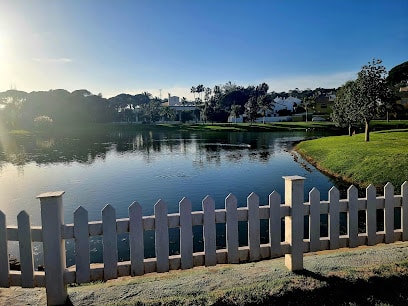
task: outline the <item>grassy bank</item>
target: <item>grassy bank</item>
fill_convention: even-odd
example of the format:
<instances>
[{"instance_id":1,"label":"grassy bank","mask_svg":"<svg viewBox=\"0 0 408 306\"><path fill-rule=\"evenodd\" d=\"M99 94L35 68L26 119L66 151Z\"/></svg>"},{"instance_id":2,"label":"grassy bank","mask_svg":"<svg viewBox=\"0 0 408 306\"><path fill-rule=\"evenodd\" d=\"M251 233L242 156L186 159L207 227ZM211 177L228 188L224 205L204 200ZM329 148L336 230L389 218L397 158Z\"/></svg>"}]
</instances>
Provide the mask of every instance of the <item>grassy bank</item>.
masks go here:
<instances>
[{"instance_id":1,"label":"grassy bank","mask_svg":"<svg viewBox=\"0 0 408 306\"><path fill-rule=\"evenodd\" d=\"M378 187L390 182L397 188L406 180L408 180L408 129L387 131L371 132L370 142L365 142L363 133L352 136L335 136L306 141L299 143L295 148L301 155L305 157L314 164L321 170L333 176L364 187L373 184Z\"/></svg>"}]
</instances>

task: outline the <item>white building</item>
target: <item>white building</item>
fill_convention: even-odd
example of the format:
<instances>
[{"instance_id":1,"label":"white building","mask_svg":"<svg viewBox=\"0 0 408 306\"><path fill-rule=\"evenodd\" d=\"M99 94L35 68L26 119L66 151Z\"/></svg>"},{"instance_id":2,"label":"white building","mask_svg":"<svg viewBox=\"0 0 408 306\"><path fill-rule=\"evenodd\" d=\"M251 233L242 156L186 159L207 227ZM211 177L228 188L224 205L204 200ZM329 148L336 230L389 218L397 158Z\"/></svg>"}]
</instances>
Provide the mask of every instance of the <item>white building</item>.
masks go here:
<instances>
[{"instance_id":1,"label":"white building","mask_svg":"<svg viewBox=\"0 0 408 306\"><path fill-rule=\"evenodd\" d=\"M171 96L169 92L168 97L168 105L171 106L178 105L180 101L180 98L177 96Z\"/></svg>"},{"instance_id":2,"label":"white building","mask_svg":"<svg viewBox=\"0 0 408 306\"><path fill-rule=\"evenodd\" d=\"M274 113L276 114L281 110L286 110L293 111L293 108L295 104L298 105L301 103L301 100L295 97L289 96L288 98L276 97L274 100L275 104L274 105Z\"/></svg>"}]
</instances>

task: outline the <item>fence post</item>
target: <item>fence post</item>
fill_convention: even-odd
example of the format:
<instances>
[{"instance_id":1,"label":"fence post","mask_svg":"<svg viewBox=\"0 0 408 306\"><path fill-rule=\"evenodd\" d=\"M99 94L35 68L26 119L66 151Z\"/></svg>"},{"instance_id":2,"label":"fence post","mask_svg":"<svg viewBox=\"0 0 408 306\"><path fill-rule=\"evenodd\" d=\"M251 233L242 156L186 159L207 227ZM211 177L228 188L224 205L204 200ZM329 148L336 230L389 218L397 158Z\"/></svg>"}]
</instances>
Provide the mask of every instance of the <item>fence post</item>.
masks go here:
<instances>
[{"instance_id":1,"label":"fence post","mask_svg":"<svg viewBox=\"0 0 408 306\"><path fill-rule=\"evenodd\" d=\"M55 192L50 192L41 194L36 197L40 200L41 212L43 244L45 271L45 280L47 300L47 305L60 305L65 303L67 298L67 288L64 282L64 272L66 267L65 248L65 244L62 235L61 228L63 224L63 205L62 196L65 191L59 191Z\"/></svg>"},{"instance_id":2,"label":"fence post","mask_svg":"<svg viewBox=\"0 0 408 306\"><path fill-rule=\"evenodd\" d=\"M285 184L285 205L290 206L290 215L285 217L285 241L290 244L291 250L289 254L285 254L285 266L291 271L303 270L303 252L304 210L303 206L304 200L304 182L305 178L300 176L284 176Z\"/></svg>"}]
</instances>

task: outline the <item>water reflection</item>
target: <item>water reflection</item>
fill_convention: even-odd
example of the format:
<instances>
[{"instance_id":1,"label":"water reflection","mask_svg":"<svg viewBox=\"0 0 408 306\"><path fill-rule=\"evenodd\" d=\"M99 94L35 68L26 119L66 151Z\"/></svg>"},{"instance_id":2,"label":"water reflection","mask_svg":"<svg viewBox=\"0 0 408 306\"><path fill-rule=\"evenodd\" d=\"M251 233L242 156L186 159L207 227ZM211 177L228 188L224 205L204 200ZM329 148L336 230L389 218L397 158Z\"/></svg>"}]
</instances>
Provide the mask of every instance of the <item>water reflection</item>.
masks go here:
<instances>
[{"instance_id":1,"label":"water reflection","mask_svg":"<svg viewBox=\"0 0 408 306\"><path fill-rule=\"evenodd\" d=\"M224 208L226 196L231 193L237 197L239 207L245 206L247 196L252 192L256 192L264 206L267 202L268 196L274 189L283 195L283 183L282 176L295 174L307 177L305 188L305 199L311 187L316 187L321 191L322 199L327 199L327 192L333 185L332 181L317 171L307 172L288 152L293 143L310 136L302 132L262 133L221 132L145 131L118 131L110 133L99 133L88 135L58 137L11 135L1 142L0 153L0 208L7 216L7 224L14 224L19 211L26 210L33 225L40 225L39 206L35 196L42 192L65 189L64 202L65 223L72 223L74 210L80 205L89 211L89 221L101 220L101 209L108 203L114 207L118 218L128 217L128 207L134 200L141 204L144 215L153 215L153 205L161 198L168 204L169 213L178 212L178 202L185 196L192 202L193 211L202 210L202 199L208 194L214 199L216 208ZM90 240L92 262L101 262L101 237L95 237ZM154 257L154 231L145 234L145 257ZM128 237L118 237L119 256L123 261L129 257ZM194 251L202 251L202 226L194 227ZM170 253L176 255L179 251L177 230L170 230ZM217 247L225 247L225 225L217 225ZM67 257L68 265L74 264L74 251L72 241L67 241ZM247 235L244 223L240 228L240 245L245 245ZM263 231L263 242L269 234ZM18 250L11 249L9 253L18 254Z\"/></svg>"},{"instance_id":2,"label":"water reflection","mask_svg":"<svg viewBox=\"0 0 408 306\"><path fill-rule=\"evenodd\" d=\"M172 133L145 131L132 133L117 132L106 135L89 135L78 137L49 137L41 135L30 136L22 135L9 136L8 141L0 144L0 164L9 163L16 165L24 165L31 162L38 164L67 163L77 162L87 164L91 164L100 159L105 159L108 152L112 151L120 153L137 153L142 155L147 163L164 151L169 152L198 153L197 163L202 165L204 160L209 163L220 164L221 152L226 152L227 159L232 162L239 162L245 155L262 162L267 162L274 153L277 145L282 145L273 142L270 133L241 133L237 132L231 133Z\"/></svg>"}]
</instances>

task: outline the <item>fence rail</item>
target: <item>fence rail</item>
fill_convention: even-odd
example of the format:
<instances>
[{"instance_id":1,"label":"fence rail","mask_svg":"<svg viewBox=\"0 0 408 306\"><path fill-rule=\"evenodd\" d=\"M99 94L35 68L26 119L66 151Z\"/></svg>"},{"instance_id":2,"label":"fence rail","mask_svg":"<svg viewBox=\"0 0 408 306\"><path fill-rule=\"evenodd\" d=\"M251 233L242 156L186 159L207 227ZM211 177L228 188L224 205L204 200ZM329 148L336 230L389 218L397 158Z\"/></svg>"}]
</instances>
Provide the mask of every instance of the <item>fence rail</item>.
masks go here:
<instances>
[{"instance_id":1,"label":"fence rail","mask_svg":"<svg viewBox=\"0 0 408 306\"><path fill-rule=\"evenodd\" d=\"M67 295L66 284L83 283L98 280L107 280L129 275L136 276L151 272L164 272L175 269L187 269L197 266L211 266L220 263L236 263L285 256L285 263L289 270L303 270L303 253L332 249L389 243L400 240L408 240L408 182L401 185L401 194L394 195L394 187L389 182L384 188L384 196L376 196L376 188L371 185L367 188L365 198L358 198L358 191L353 185L347 190L347 199L340 199L339 191L335 188L330 189L328 201L321 201L319 192L315 187L310 191L308 202L304 201L304 178L297 176L284 177L285 183L285 196L283 205L280 195L275 191L270 194L267 205L260 205L259 198L254 192L247 197L247 207L237 207L237 198L231 194L226 197L224 209L215 209L215 201L209 195L202 200L202 211L192 211L192 203L185 197L179 202L179 213L168 214L166 202L160 200L154 205L154 216L143 216L141 207L136 201L129 206L129 218L117 219L115 209L108 204L102 209L102 221L88 222L88 212L81 206L74 211L74 224L63 224L63 192L44 193L38 196L41 206L42 227L30 227L30 217L24 210L17 216L17 226L6 226L6 216L0 210L0 287L18 286L25 287L46 287L48 305L57 305L65 302ZM103 242L103 263L91 265L89 238L101 235ZM21 271L9 270L8 241L18 241L20 255ZM129 234L130 261L118 262L117 238L119 234ZM45 272L34 270L32 242L43 242ZM144 231L155 231L155 258L144 258ZM169 255L169 231L172 227L180 230L180 251L178 255ZM204 245L204 252L193 252L193 226L202 226ZM73 239L75 243L75 266L66 267L65 252L65 243L66 239ZM217 227L219 223L226 224L226 247L218 250L216 244ZM241 220L247 222L248 238L248 245L239 247L238 224ZM261 245L260 232L260 220L268 220L268 243ZM321 236L320 219L322 215L328 215L328 237ZM347 213L346 235L340 233L340 213ZM360 211L365 212L365 232L359 232L359 215ZM395 228L394 219L395 208L400 208L401 228ZM377 220L377 210L383 210L383 220ZM383 222L384 227L382 231L377 230L377 221ZM281 241L282 229L282 217L284 221L284 241ZM308 223L307 234L304 230L305 215Z\"/></svg>"}]
</instances>

